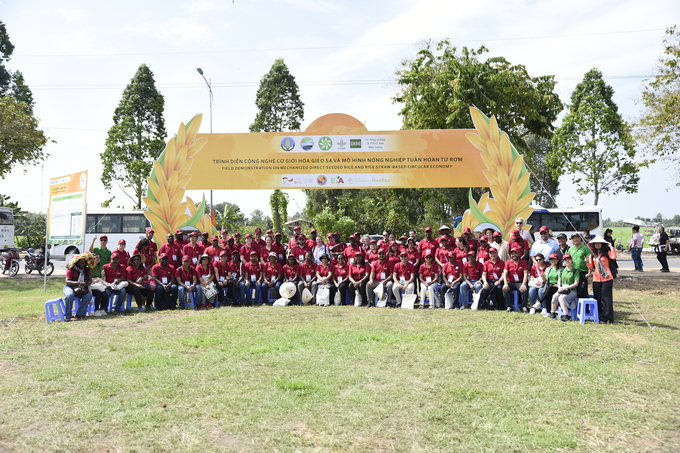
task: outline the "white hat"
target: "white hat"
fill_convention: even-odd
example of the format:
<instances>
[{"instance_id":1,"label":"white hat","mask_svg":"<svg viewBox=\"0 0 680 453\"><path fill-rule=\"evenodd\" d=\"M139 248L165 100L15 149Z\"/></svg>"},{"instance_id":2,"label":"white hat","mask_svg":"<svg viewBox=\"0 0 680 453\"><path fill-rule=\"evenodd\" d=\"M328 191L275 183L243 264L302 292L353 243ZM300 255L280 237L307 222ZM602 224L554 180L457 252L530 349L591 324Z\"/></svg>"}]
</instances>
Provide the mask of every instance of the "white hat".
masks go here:
<instances>
[{"instance_id":1,"label":"white hat","mask_svg":"<svg viewBox=\"0 0 680 453\"><path fill-rule=\"evenodd\" d=\"M290 303L290 299L282 297L282 298L277 299L273 304L273 307L281 307L286 306Z\"/></svg>"},{"instance_id":2,"label":"white hat","mask_svg":"<svg viewBox=\"0 0 680 453\"><path fill-rule=\"evenodd\" d=\"M438 231L445 230L443 229L451 230L451 228L445 225L442 225L439 229Z\"/></svg>"},{"instance_id":3,"label":"white hat","mask_svg":"<svg viewBox=\"0 0 680 453\"><path fill-rule=\"evenodd\" d=\"M382 299L384 292L384 286L382 282L374 289L374 294L379 298L377 299Z\"/></svg>"},{"instance_id":4,"label":"white hat","mask_svg":"<svg viewBox=\"0 0 680 453\"><path fill-rule=\"evenodd\" d=\"M609 244L605 239L600 236L596 235L595 238L591 239L589 242L590 244L597 243Z\"/></svg>"},{"instance_id":5,"label":"white hat","mask_svg":"<svg viewBox=\"0 0 680 453\"><path fill-rule=\"evenodd\" d=\"M284 298L290 299L291 298L296 294L297 289L295 284L291 282L287 282L282 284L279 290L280 295Z\"/></svg>"},{"instance_id":6,"label":"white hat","mask_svg":"<svg viewBox=\"0 0 680 453\"><path fill-rule=\"evenodd\" d=\"M302 293L302 302L305 304L309 303L313 298L313 296L309 290L310 289L305 288Z\"/></svg>"}]
</instances>

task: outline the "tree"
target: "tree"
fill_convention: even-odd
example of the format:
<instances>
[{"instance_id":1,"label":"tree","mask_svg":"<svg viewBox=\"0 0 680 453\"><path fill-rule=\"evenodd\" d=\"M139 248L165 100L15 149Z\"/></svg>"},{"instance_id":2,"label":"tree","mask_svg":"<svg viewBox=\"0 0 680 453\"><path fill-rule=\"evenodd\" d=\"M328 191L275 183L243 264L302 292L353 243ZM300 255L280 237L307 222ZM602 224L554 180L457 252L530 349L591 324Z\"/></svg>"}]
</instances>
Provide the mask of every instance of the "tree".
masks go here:
<instances>
[{"instance_id":1,"label":"tree","mask_svg":"<svg viewBox=\"0 0 680 453\"><path fill-rule=\"evenodd\" d=\"M14 166L19 165L25 166L37 164L49 156L43 149L47 141L51 141L39 128L39 121L33 114L34 101L30 89L25 83L23 74L19 71L12 72L6 68L4 63L10 60L14 47L7 32L5 24L0 21L0 178L4 178Z\"/></svg>"},{"instance_id":2,"label":"tree","mask_svg":"<svg viewBox=\"0 0 680 453\"><path fill-rule=\"evenodd\" d=\"M288 217L287 208L289 200L288 195L280 190L276 188L270 197L270 205L275 228L275 232L281 232L281 225L287 221Z\"/></svg>"},{"instance_id":3,"label":"tree","mask_svg":"<svg viewBox=\"0 0 680 453\"><path fill-rule=\"evenodd\" d=\"M674 26L666 30L666 36L664 40L664 55L659 58L660 65L657 67L656 74L644 88L641 100L645 108L644 114L638 123L636 137L645 147L645 154L651 157L650 162L663 161L672 166L677 180L676 185L680 185L680 39L680 35Z\"/></svg>"},{"instance_id":4,"label":"tree","mask_svg":"<svg viewBox=\"0 0 680 453\"><path fill-rule=\"evenodd\" d=\"M533 154L533 166L528 169L532 175L531 186L536 195L533 202L545 208L556 208L555 198L559 193L559 179L552 174L552 170L548 164L547 157L552 149L551 143L549 139L531 134L526 137L525 141Z\"/></svg>"},{"instance_id":5,"label":"tree","mask_svg":"<svg viewBox=\"0 0 680 453\"><path fill-rule=\"evenodd\" d=\"M553 176L567 174L575 176L574 182L578 187L577 192L582 196L592 193L594 197L594 204L598 204L600 194L605 193L615 194L621 192L636 193L639 179L638 169L634 161L635 151L629 127L618 112L617 106L612 99L614 92L612 88L604 82L601 71L593 69L584 75L584 80L578 84L571 97L570 111L556 131L552 141L553 150L549 154L548 160L553 169Z\"/></svg>"},{"instance_id":6,"label":"tree","mask_svg":"<svg viewBox=\"0 0 680 453\"><path fill-rule=\"evenodd\" d=\"M258 109L254 122L250 126L250 132L298 131L304 118L304 104L300 99L295 78L289 71L283 59L276 59L269 72L261 80L256 96L256 105Z\"/></svg>"},{"instance_id":7,"label":"tree","mask_svg":"<svg viewBox=\"0 0 680 453\"><path fill-rule=\"evenodd\" d=\"M267 216L261 210L257 209L251 213L251 218L246 220L246 225L248 229L253 230L258 227L263 230L269 229L273 227L273 223L271 217Z\"/></svg>"},{"instance_id":8,"label":"tree","mask_svg":"<svg viewBox=\"0 0 680 453\"><path fill-rule=\"evenodd\" d=\"M240 211L240 207L234 204L225 202L225 204L221 212L217 207L215 208L216 216L216 223L219 227L219 229L226 229L232 232L236 230L238 224L243 220L244 216Z\"/></svg>"},{"instance_id":9,"label":"tree","mask_svg":"<svg viewBox=\"0 0 680 453\"><path fill-rule=\"evenodd\" d=\"M152 71L144 64L142 64L124 91L120 103L114 112L113 125L108 133L105 150L101 155L103 165L102 182L107 189L111 190L112 184L116 183L128 197L134 201L137 209L141 209L142 197L147 191L147 178L150 176L154 160L158 158L165 147L166 134L163 117L164 105L163 95L156 89Z\"/></svg>"}]
</instances>

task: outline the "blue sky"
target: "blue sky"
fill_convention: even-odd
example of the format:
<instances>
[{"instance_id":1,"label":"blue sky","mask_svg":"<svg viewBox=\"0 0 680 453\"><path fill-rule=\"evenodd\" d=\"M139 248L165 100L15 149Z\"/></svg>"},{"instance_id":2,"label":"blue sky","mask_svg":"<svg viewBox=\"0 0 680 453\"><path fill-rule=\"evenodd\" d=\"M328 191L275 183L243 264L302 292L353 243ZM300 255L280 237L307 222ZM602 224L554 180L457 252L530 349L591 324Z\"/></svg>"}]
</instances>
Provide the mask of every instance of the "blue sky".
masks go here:
<instances>
[{"instance_id":1,"label":"blue sky","mask_svg":"<svg viewBox=\"0 0 680 453\"><path fill-rule=\"evenodd\" d=\"M86 168L90 173L88 204L95 206L115 194L114 205L132 206L132 202L117 188L110 194L101 186L99 156L123 89L143 62L154 72L157 86L165 97L165 120L169 136L198 112L205 115L200 132L209 132L209 91L195 67L201 67L214 86L213 132L246 132L255 115L255 95L259 81L277 58L283 58L298 81L305 108L304 128L321 115L338 112L349 114L364 122L369 130L389 130L401 128L400 107L391 101L397 90L393 76L403 60L414 57L421 41L449 38L454 45L476 47L484 43L490 50L489 56L502 55L515 64L524 64L532 76L554 74L558 79L557 92L565 102L586 71L597 66L615 91L615 101L628 121L638 116L642 77L651 74L662 49L664 31L680 13L678 1L504 1L470 2L432 0L340 2L318 0L157 2L102 2L0 1L2 16L16 50L7 67L21 70L35 97L35 111L48 135L58 142L47 147L51 156L42 167L17 168L0 183L0 193L8 194L29 211L47 210L46 180ZM671 171L657 165L642 171L638 194L600 197L605 217L619 219L641 215L649 218L660 212L667 218L680 212L671 201L677 195ZM236 202L246 214L258 208L267 213L269 191L215 191L213 200ZM579 205L574 187L563 177L558 203L563 207ZM301 191L291 191L290 213L304 206L305 198ZM201 194L187 193L196 200Z\"/></svg>"}]
</instances>

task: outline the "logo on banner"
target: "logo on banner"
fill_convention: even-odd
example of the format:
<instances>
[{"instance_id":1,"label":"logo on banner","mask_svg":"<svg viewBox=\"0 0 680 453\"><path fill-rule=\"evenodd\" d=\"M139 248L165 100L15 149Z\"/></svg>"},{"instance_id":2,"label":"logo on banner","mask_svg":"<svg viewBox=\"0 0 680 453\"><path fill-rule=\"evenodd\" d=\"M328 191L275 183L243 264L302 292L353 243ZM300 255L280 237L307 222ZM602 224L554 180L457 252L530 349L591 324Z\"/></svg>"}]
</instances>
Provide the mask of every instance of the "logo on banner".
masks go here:
<instances>
[{"instance_id":1,"label":"logo on banner","mask_svg":"<svg viewBox=\"0 0 680 453\"><path fill-rule=\"evenodd\" d=\"M295 147L295 141L290 137L286 137L282 139L281 143L281 147L284 151L288 152L292 151Z\"/></svg>"},{"instance_id":2,"label":"logo on banner","mask_svg":"<svg viewBox=\"0 0 680 453\"><path fill-rule=\"evenodd\" d=\"M331 177L331 184L344 184L344 181L342 177L341 176Z\"/></svg>"},{"instance_id":3,"label":"logo on banner","mask_svg":"<svg viewBox=\"0 0 680 453\"><path fill-rule=\"evenodd\" d=\"M327 136L325 136L320 138L318 144L319 148L323 150L323 151L327 151L331 149L333 143L331 138Z\"/></svg>"},{"instance_id":4,"label":"logo on banner","mask_svg":"<svg viewBox=\"0 0 680 453\"><path fill-rule=\"evenodd\" d=\"M338 150L344 150L346 146L346 142L344 140L340 139L337 143Z\"/></svg>"},{"instance_id":5,"label":"logo on banner","mask_svg":"<svg viewBox=\"0 0 680 453\"><path fill-rule=\"evenodd\" d=\"M284 177L286 176L282 177L282 184L285 185L290 185L294 184L294 178Z\"/></svg>"},{"instance_id":6,"label":"logo on banner","mask_svg":"<svg viewBox=\"0 0 680 453\"><path fill-rule=\"evenodd\" d=\"M314 145L314 141L309 137L306 137L301 140L301 147L305 150L310 150L313 146Z\"/></svg>"},{"instance_id":7,"label":"logo on banner","mask_svg":"<svg viewBox=\"0 0 680 453\"><path fill-rule=\"evenodd\" d=\"M350 148L361 148L361 139L350 139Z\"/></svg>"},{"instance_id":8,"label":"logo on banner","mask_svg":"<svg viewBox=\"0 0 680 453\"><path fill-rule=\"evenodd\" d=\"M327 181L327 178L323 175L319 175L317 178L317 184L321 186L326 185Z\"/></svg>"}]
</instances>

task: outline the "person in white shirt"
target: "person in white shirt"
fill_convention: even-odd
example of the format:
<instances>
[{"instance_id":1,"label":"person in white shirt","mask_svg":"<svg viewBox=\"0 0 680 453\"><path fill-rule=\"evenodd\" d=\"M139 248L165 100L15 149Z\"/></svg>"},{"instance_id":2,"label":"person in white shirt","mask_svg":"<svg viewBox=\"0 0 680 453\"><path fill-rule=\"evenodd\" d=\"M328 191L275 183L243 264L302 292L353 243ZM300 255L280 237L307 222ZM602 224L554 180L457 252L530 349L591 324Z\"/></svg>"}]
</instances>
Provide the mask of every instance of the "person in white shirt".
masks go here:
<instances>
[{"instance_id":1,"label":"person in white shirt","mask_svg":"<svg viewBox=\"0 0 680 453\"><path fill-rule=\"evenodd\" d=\"M520 230L522 234L522 238L529 241L529 244L533 244L535 240L533 235L527 230L524 230L523 227L524 223L524 219L520 217L516 218L515 223L516 229Z\"/></svg>"},{"instance_id":2,"label":"person in white shirt","mask_svg":"<svg viewBox=\"0 0 680 453\"><path fill-rule=\"evenodd\" d=\"M644 242L644 237L639 231L639 226L636 225L632 227L632 239L629 245L629 249L631 252L632 259L635 267L634 271L643 272L643 263L641 257L641 253Z\"/></svg>"}]
</instances>

